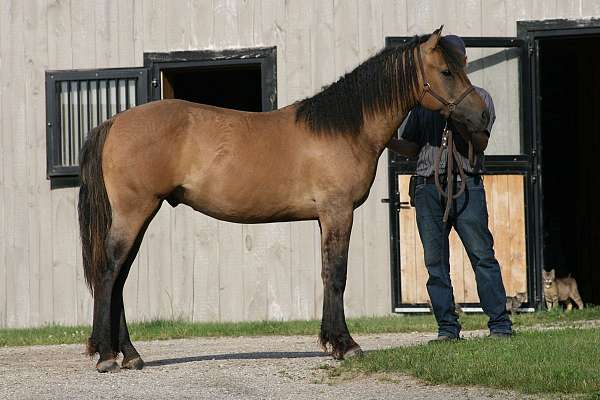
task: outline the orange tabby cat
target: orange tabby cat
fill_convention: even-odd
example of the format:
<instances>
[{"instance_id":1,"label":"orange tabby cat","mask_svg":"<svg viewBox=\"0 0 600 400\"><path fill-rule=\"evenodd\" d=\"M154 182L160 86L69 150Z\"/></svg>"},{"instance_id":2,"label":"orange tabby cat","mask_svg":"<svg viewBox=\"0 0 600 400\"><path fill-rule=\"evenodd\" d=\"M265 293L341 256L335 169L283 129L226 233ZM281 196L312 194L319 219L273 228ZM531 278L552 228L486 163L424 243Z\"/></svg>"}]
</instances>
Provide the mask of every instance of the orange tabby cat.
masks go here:
<instances>
[{"instance_id":1,"label":"orange tabby cat","mask_svg":"<svg viewBox=\"0 0 600 400\"><path fill-rule=\"evenodd\" d=\"M573 307L572 302L576 303L578 309L582 309L584 307L583 302L579 293L575 279L571 277L555 278L555 270L553 269L550 271L543 271L544 291L544 295L547 307L549 310L555 307L560 303L565 303L569 312Z\"/></svg>"}]
</instances>

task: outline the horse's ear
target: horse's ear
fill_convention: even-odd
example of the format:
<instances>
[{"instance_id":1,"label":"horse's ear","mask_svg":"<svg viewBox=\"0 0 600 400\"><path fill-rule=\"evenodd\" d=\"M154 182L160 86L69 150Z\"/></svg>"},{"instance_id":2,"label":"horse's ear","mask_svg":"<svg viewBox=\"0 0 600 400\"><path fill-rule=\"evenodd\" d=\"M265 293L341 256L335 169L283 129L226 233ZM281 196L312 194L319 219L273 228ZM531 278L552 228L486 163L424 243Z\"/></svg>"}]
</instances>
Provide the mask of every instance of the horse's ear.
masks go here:
<instances>
[{"instance_id":1,"label":"horse's ear","mask_svg":"<svg viewBox=\"0 0 600 400\"><path fill-rule=\"evenodd\" d=\"M424 47L425 50L431 50L437 47L438 43L441 39L441 35L444 25L442 25L430 35L429 39L425 42Z\"/></svg>"}]
</instances>

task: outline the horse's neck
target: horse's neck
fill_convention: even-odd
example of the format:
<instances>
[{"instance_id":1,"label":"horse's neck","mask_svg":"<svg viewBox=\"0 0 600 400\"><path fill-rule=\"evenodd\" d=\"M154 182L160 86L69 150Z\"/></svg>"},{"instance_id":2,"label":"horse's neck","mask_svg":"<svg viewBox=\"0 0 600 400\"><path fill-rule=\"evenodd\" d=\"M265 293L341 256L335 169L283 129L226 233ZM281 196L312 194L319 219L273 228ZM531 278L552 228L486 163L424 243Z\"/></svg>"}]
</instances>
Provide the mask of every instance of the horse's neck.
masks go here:
<instances>
[{"instance_id":1,"label":"horse's neck","mask_svg":"<svg viewBox=\"0 0 600 400\"><path fill-rule=\"evenodd\" d=\"M380 154L396 132L396 131L408 113L408 111L398 110L378 113L372 116L365 118L364 124L361 132L360 137L364 144L366 146L372 149L376 154Z\"/></svg>"}]
</instances>

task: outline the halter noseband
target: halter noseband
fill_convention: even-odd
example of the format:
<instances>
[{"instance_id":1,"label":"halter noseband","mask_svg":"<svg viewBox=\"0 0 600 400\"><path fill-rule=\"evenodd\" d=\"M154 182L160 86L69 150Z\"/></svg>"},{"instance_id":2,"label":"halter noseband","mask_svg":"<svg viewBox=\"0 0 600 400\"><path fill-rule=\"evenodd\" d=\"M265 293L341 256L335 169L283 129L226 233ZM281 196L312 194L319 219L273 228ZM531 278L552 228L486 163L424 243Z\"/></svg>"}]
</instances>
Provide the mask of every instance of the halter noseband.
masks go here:
<instances>
[{"instance_id":1,"label":"halter noseband","mask_svg":"<svg viewBox=\"0 0 600 400\"><path fill-rule=\"evenodd\" d=\"M448 118L456 108L464 99L468 95L474 90L474 87L471 85L459 96L457 100L453 101L448 101L443 97L437 93L433 90L430 84L426 79L424 70L424 66L421 55L420 44L418 44L417 47L418 62L420 67L421 76L424 82L423 86L423 90L419 98L419 103L421 103L424 96L428 93L437 100L445 106L448 110Z\"/></svg>"}]
</instances>

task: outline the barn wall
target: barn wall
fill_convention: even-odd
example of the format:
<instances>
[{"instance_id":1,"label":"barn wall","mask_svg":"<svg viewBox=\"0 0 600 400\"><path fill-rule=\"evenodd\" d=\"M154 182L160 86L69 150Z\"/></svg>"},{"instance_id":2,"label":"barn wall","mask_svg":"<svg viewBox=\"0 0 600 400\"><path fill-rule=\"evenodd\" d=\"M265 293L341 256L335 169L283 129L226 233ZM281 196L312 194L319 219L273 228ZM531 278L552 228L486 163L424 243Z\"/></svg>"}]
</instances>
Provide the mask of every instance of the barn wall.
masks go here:
<instances>
[{"instance_id":1,"label":"barn wall","mask_svg":"<svg viewBox=\"0 0 600 400\"><path fill-rule=\"evenodd\" d=\"M429 32L444 23L446 32L472 36L515 36L517 20L600 16L600 0L408 0L404 1L384 0L150 0L146 1L90 0L1 0L0 11L0 327L34 326L49 323L73 324L90 323L92 302L82 277L76 213L77 189L51 190L46 175L45 106L44 70L59 69L141 66L144 52L262 46L277 46L278 98L280 107L310 95L381 48L385 37ZM319 317L322 298L318 226L312 222L248 226L219 222L181 207L173 209L165 205L151 225L126 285L126 313L130 319L181 318L192 320L306 319ZM348 316L384 314L391 310L388 223L387 206L378 200L387 196L386 154L382 156L370 198L356 213L350 252L346 307ZM516 81L515 71L505 64L492 74L480 73L473 81L498 91ZM519 108L506 99L496 106L512 117L503 119L508 133ZM509 135L504 139L499 135L491 150L500 154L515 148Z\"/></svg>"}]
</instances>

